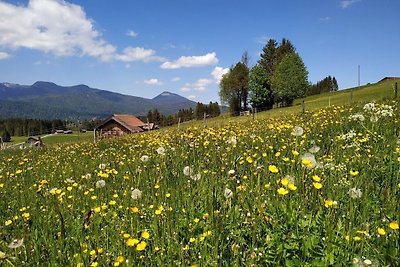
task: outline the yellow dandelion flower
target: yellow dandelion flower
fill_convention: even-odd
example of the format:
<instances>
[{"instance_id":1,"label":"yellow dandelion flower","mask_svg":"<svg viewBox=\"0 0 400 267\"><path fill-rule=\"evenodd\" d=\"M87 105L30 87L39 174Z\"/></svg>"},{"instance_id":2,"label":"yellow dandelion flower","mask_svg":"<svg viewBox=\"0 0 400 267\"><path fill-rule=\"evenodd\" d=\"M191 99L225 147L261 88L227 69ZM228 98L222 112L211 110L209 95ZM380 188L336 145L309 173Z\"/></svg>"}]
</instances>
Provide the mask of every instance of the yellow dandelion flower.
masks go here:
<instances>
[{"instance_id":1,"label":"yellow dandelion flower","mask_svg":"<svg viewBox=\"0 0 400 267\"><path fill-rule=\"evenodd\" d=\"M165 197L166 195L166 198L168 198L172 195L170 193L166 193Z\"/></svg>"},{"instance_id":2,"label":"yellow dandelion flower","mask_svg":"<svg viewBox=\"0 0 400 267\"><path fill-rule=\"evenodd\" d=\"M325 200L324 203L325 207L327 207L327 208L333 205L333 200L329 199Z\"/></svg>"},{"instance_id":3,"label":"yellow dandelion flower","mask_svg":"<svg viewBox=\"0 0 400 267\"><path fill-rule=\"evenodd\" d=\"M379 235L382 235L380 236L386 235L386 231L382 228L378 228L377 231Z\"/></svg>"},{"instance_id":4,"label":"yellow dandelion flower","mask_svg":"<svg viewBox=\"0 0 400 267\"><path fill-rule=\"evenodd\" d=\"M145 249L147 245L148 244L144 241L141 241L141 242L137 244L136 249L137 251L141 251L145 250Z\"/></svg>"},{"instance_id":5,"label":"yellow dandelion flower","mask_svg":"<svg viewBox=\"0 0 400 267\"><path fill-rule=\"evenodd\" d=\"M123 236L125 238L129 238L131 235L128 233L124 233Z\"/></svg>"},{"instance_id":6,"label":"yellow dandelion flower","mask_svg":"<svg viewBox=\"0 0 400 267\"><path fill-rule=\"evenodd\" d=\"M299 154L300 153L295 150L293 150L292 153L295 157L299 155Z\"/></svg>"},{"instance_id":7,"label":"yellow dandelion flower","mask_svg":"<svg viewBox=\"0 0 400 267\"><path fill-rule=\"evenodd\" d=\"M320 182L321 180L321 178L319 176L315 175L313 175L312 178L314 182Z\"/></svg>"},{"instance_id":8,"label":"yellow dandelion flower","mask_svg":"<svg viewBox=\"0 0 400 267\"><path fill-rule=\"evenodd\" d=\"M101 211L101 207L95 207L94 210L94 212L99 213Z\"/></svg>"},{"instance_id":9,"label":"yellow dandelion flower","mask_svg":"<svg viewBox=\"0 0 400 267\"><path fill-rule=\"evenodd\" d=\"M295 184L289 183L288 186L289 189L293 191L295 191L297 188L297 186L293 185Z\"/></svg>"},{"instance_id":10,"label":"yellow dandelion flower","mask_svg":"<svg viewBox=\"0 0 400 267\"><path fill-rule=\"evenodd\" d=\"M393 230L398 230L399 228L399 223L396 221L392 221L391 223L390 221L389 227Z\"/></svg>"},{"instance_id":11,"label":"yellow dandelion flower","mask_svg":"<svg viewBox=\"0 0 400 267\"><path fill-rule=\"evenodd\" d=\"M191 237L189 240L190 243L192 243L196 241L196 238Z\"/></svg>"},{"instance_id":12,"label":"yellow dandelion flower","mask_svg":"<svg viewBox=\"0 0 400 267\"><path fill-rule=\"evenodd\" d=\"M93 256L94 255L96 255L96 250L92 250L88 253Z\"/></svg>"},{"instance_id":13,"label":"yellow dandelion flower","mask_svg":"<svg viewBox=\"0 0 400 267\"><path fill-rule=\"evenodd\" d=\"M281 183L283 186L287 186L289 184L289 180L287 178L283 178L282 180L281 178Z\"/></svg>"},{"instance_id":14,"label":"yellow dandelion flower","mask_svg":"<svg viewBox=\"0 0 400 267\"><path fill-rule=\"evenodd\" d=\"M274 165L269 165L269 167L268 168L271 173L278 173L279 171L279 169Z\"/></svg>"},{"instance_id":15,"label":"yellow dandelion flower","mask_svg":"<svg viewBox=\"0 0 400 267\"><path fill-rule=\"evenodd\" d=\"M6 227L7 226L12 224L12 220L8 220L6 221L5 222Z\"/></svg>"},{"instance_id":16,"label":"yellow dandelion flower","mask_svg":"<svg viewBox=\"0 0 400 267\"><path fill-rule=\"evenodd\" d=\"M136 207L132 207L131 210L133 213L138 213L139 211L140 210Z\"/></svg>"},{"instance_id":17,"label":"yellow dandelion flower","mask_svg":"<svg viewBox=\"0 0 400 267\"><path fill-rule=\"evenodd\" d=\"M155 214L158 215L159 215L163 212L162 211L161 209L157 209L156 211L155 209Z\"/></svg>"},{"instance_id":18,"label":"yellow dandelion flower","mask_svg":"<svg viewBox=\"0 0 400 267\"><path fill-rule=\"evenodd\" d=\"M141 237L145 239L149 239L150 237L150 233L146 231L144 231L141 233Z\"/></svg>"},{"instance_id":19,"label":"yellow dandelion flower","mask_svg":"<svg viewBox=\"0 0 400 267\"><path fill-rule=\"evenodd\" d=\"M127 246L131 246L130 247L134 246L139 243L139 240L138 240L134 238L129 238L126 242Z\"/></svg>"},{"instance_id":20,"label":"yellow dandelion flower","mask_svg":"<svg viewBox=\"0 0 400 267\"><path fill-rule=\"evenodd\" d=\"M350 175L353 177L357 176L359 173L360 172L356 171L350 170Z\"/></svg>"},{"instance_id":21,"label":"yellow dandelion flower","mask_svg":"<svg viewBox=\"0 0 400 267\"><path fill-rule=\"evenodd\" d=\"M318 182L314 182L313 185L317 190L318 188L318 190L322 188L324 186L322 184Z\"/></svg>"},{"instance_id":22,"label":"yellow dandelion flower","mask_svg":"<svg viewBox=\"0 0 400 267\"><path fill-rule=\"evenodd\" d=\"M282 187L278 189L277 190L278 194L283 195L289 194L287 193L290 192L286 189Z\"/></svg>"},{"instance_id":23,"label":"yellow dandelion flower","mask_svg":"<svg viewBox=\"0 0 400 267\"><path fill-rule=\"evenodd\" d=\"M356 241L360 241L362 239L358 236L356 236L352 238L354 239L352 240Z\"/></svg>"}]
</instances>

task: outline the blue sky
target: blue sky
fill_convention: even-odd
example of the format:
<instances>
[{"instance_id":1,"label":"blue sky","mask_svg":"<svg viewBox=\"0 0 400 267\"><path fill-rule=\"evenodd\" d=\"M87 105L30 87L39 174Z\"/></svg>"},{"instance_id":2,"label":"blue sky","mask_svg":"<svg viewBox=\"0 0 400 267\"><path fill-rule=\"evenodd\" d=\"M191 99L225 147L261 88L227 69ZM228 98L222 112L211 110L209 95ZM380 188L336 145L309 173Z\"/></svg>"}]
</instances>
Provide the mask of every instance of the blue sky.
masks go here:
<instances>
[{"instance_id":1,"label":"blue sky","mask_svg":"<svg viewBox=\"0 0 400 267\"><path fill-rule=\"evenodd\" d=\"M81 84L125 94L151 98L166 90L182 95L196 101L218 101L219 79L228 68L239 61L244 51L248 51L252 66L259 60L261 50L269 38L279 41L285 37L293 43L308 69L310 82L314 83L329 75L335 76L341 89L358 86L358 65L361 65L361 84L372 83L386 76L400 76L400 21L399 16L400 0L282 0L278 1L256 0L247 1L231 0L156 0L136 1L120 0L116 1L106 0L87 1L79 0L53 0L8 1L0 0L0 81L29 85L39 80L50 81L66 86Z\"/></svg>"}]
</instances>

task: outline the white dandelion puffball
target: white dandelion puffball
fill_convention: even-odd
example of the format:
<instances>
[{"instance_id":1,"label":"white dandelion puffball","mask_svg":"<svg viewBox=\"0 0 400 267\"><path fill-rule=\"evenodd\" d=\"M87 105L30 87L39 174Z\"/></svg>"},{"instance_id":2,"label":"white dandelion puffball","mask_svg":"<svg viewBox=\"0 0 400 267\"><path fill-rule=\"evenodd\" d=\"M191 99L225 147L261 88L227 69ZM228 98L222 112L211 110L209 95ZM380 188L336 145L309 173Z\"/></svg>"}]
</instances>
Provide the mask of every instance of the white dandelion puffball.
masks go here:
<instances>
[{"instance_id":1,"label":"white dandelion puffball","mask_svg":"<svg viewBox=\"0 0 400 267\"><path fill-rule=\"evenodd\" d=\"M106 182L104 180L100 180L96 182L96 188L103 188L105 186Z\"/></svg>"},{"instance_id":2,"label":"white dandelion puffball","mask_svg":"<svg viewBox=\"0 0 400 267\"><path fill-rule=\"evenodd\" d=\"M299 126L295 126L291 134L294 136L299 136L303 135L304 131L304 130L303 128Z\"/></svg>"},{"instance_id":3,"label":"white dandelion puffball","mask_svg":"<svg viewBox=\"0 0 400 267\"><path fill-rule=\"evenodd\" d=\"M159 155L164 155L165 153L165 148L164 147L160 147L156 150Z\"/></svg>"},{"instance_id":4,"label":"white dandelion puffball","mask_svg":"<svg viewBox=\"0 0 400 267\"><path fill-rule=\"evenodd\" d=\"M149 160L149 156L148 155L144 155L141 157L141 161L143 162L147 162Z\"/></svg>"},{"instance_id":5,"label":"white dandelion puffball","mask_svg":"<svg viewBox=\"0 0 400 267\"><path fill-rule=\"evenodd\" d=\"M106 169L107 165L104 163L100 163L102 164L99 164L98 168L99 166L99 169L103 170Z\"/></svg>"},{"instance_id":6,"label":"white dandelion puffball","mask_svg":"<svg viewBox=\"0 0 400 267\"><path fill-rule=\"evenodd\" d=\"M131 194L131 198L135 200L140 199L142 195L142 191L136 188L133 190L132 190Z\"/></svg>"},{"instance_id":7,"label":"white dandelion puffball","mask_svg":"<svg viewBox=\"0 0 400 267\"><path fill-rule=\"evenodd\" d=\"M233 194L232 190L231 190L227 188L224 190L224 197L228 199L232 198Z\"/></svg>"},{"instance_id":8,"label":"white dandelion puffball","mask_svg":"<svg viewBox=\"0 0 400 267\"><path fill-rule=\"evenodd\" d=\"M190 176L193 172L192 168L189 166L185 166L183 170L184 175L186 176Z\"/></svg>"}]
</instances>

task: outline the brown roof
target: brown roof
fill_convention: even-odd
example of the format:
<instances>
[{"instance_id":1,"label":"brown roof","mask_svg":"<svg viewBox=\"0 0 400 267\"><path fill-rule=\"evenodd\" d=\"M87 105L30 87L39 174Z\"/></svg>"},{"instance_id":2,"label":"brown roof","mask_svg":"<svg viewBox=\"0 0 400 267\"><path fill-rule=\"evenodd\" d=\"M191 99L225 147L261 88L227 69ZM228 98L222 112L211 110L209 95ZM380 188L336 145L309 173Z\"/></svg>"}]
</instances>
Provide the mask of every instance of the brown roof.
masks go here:
<instances>
[{"instance_id":1,"label":"brown roof","mask_svg":"<svg viewBox=\"0 0 400 267\"><path fill-rule=\"evenodd\" d=\"M112 120L113 120L120 124L132 132L144 131L141 127L146 124L133 115L125 114L113 114L113 115L109 117L95 128L99 128L107 123Z\"/></svg>"},{"instance_id":2,"label":"brown roof","mask_svg":"<svg viewBox=\"0 0 400 267\"><path fill-rule=\"evenodd\" d=\"M385 77L378 82L380 82L390 80L396 80L400 79L400 77Z\"/></svg>"}]
</instances>

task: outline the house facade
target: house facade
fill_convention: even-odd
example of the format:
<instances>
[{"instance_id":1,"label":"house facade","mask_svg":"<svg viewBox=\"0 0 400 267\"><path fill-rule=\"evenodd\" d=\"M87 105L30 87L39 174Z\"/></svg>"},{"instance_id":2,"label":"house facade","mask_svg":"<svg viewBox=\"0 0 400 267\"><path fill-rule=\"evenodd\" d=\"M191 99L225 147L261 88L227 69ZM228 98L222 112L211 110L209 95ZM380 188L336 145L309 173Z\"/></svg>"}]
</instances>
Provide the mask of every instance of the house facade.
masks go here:
<instances>
[{"instance_id":1,"label":"house facade","mask_svg":"<svg viewBox=\"0 0 400 267\"><path fill-rule=\"evenodd\" d=\"M119 136L123 136L127 134L130 134L142 132L146 130L151 130L150 124L145 123L136 117L132 115L126 114L114 114L107 118L95 128L95 130L101 138L106 138Z\"/></svg>"}]
</instances>

